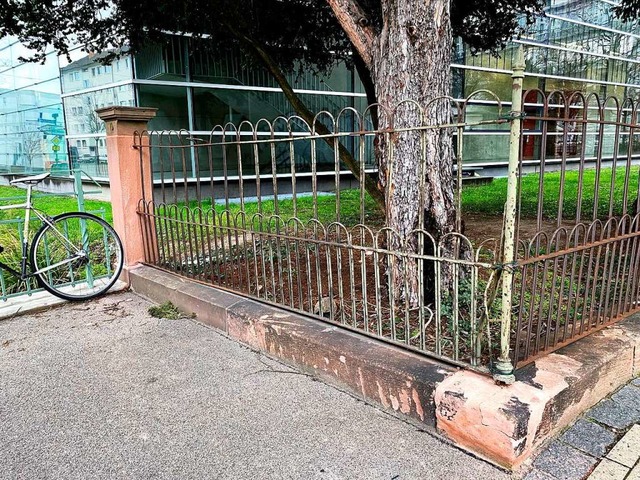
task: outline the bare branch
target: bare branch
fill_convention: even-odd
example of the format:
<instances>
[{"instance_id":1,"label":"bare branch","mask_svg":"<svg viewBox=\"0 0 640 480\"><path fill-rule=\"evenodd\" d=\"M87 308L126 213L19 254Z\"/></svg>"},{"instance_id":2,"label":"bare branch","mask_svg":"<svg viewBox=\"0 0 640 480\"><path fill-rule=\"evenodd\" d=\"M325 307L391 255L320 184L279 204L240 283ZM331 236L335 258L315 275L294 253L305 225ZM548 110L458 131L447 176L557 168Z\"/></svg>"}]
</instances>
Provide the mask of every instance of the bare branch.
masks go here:
<instances>
[{"instance_id":1,"label":"bare branch","mask_svg":"<svg viewBox=\"0 0 640 480\"><path fill-rule=\"evenodd\" d=\"M306 106L294 91L283 73L264 48L255 41L237 30L231 24L225 24L230 33L252 50L256 56L260 59L279 85L285 96L299 116L305 120L309 125L314 127L317 134L326 136L331 134L330 130L318 120L314 121L315 116ZM385 197L377 182L372 176L365 173L364 180L365 189L376 203L382 212L385 210ZM357 180L360 180L360 166L356 160L346 148L340 143L338 143L338 153L340 159L352 173ZM332 140L328 138L324 138L325 142L332 148L334 148Z\"/></svg>"},{"instance_id":2,"label":"bare branch","mask_svg":"<svg viewBox=\"0 0 640 480\"><path fill-rule=\"evenodd\" d=\"M376 35L374 30L367 16L356 0L326 0L333 11L338 21L365 63L367 67L371 68L372 62L371 51L373 47Z\"/></svg>"}]
</instances>

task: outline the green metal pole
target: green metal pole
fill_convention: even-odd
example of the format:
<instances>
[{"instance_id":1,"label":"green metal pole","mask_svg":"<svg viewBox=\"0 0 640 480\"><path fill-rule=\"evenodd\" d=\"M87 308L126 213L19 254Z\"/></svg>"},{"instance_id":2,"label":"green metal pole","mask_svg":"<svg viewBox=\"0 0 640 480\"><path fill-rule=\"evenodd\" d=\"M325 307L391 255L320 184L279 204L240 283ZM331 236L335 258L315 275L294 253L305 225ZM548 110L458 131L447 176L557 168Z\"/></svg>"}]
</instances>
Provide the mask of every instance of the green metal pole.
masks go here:
<instances>
[{"instance_id":1,"label":"green metal pole","mask_svg":"<svg viewBox=\"0 0 640 480\"><path fill-rule=\"evenodd\" d=\"M82 169L74 169L73 173L74 177L75 192L76 192L78 207L78 211L83 212L85 211L85 207L84 196L82 181Z\"/></svg>"},{"instance_id":2,"label":"green metal pole","mask_svg":"<svg viewBox=\"0 0 640 480\"><path fill-rule=\"evenodd\" d=\"M82 182L82 170L78 168L73 170L75 189L78 206L78 211L85 212L85 207L84 194ZM90 255L89 242L89 233L87 229L87 225L85 219L80 219L80 231L83 248L88 255ZM87 285L91 288L93 287L93 274L90 261L85 268Z\"/></svg>"},{"instance_id":3,"label":"green metal pole","mask_svg":"<svg viewBox=\"0 0 640 480\"><path fill-rule=\"evenodd\" d=\"M521 45L517 50L515 60L513 65L512 102L508 175L507 194L504 215L504 240L502 260L503 265L502 278L502 297L500 355L494 367L493 377L496 382L510 384L515 383L514 366L510 356L511 318L512 312L512 286L514 274L513 265L515 254L515 233L518 173L520 150L522 104L522 94L525 65L523 49Z\"/></svg>"}]
</instances>

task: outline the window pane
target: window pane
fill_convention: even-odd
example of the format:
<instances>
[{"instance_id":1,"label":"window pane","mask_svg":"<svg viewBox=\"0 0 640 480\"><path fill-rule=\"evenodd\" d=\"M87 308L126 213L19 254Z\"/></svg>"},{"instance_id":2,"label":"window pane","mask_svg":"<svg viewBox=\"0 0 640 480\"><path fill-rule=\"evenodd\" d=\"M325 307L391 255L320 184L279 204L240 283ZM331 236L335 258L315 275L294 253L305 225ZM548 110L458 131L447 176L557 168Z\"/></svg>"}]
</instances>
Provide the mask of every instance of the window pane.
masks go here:
<instances>
[{"instance_id":1,"label":"window pane","mask_svg":"<svg viewBox=\"0 0 640 480\"><path fill-rule=\"evenodd\" d=\"M19 55L29 56L30 52L17 43L0 50L0 65L3 72L0 76L0 171L31 172L50 168L55 164L67 164L67 158L64 137L64 122L60 94L60 84L57 75L57 57L52 54L47 55L45 65L22 64L18 59Z\"/></svg>"},{"instance_id":2,"label":"window pane","mask_svg":"<svg viewBox=\"0 0 640 480\"><path fill-rule=\"evenodd\" d=\"M60 69L63 87L63 93L68 93L83 89L100 86L132 79L132 74L129 68L112 68L112 66L102 66L95 57L85 56L77 60ZM117 65L124 65L123 62L128 62L128 56L113 61Z\"/></svg>"},{"instance_id":3,"label":"window pane","mask_svg":"<svg viewBox=\"0 0 640 480\"><path fill-rule=\"evenodd\" d=\"M73 135L82 134L94 134L104 132L104 122L96 115L95 110L106 106L126 104L124 105L133 105L134 101L134 90L132 85L126 85L118 87L105 89L87 93L69 96L64 99L65 112L67 123L68 133Z\"/></svg>"},{"instance_id":4,"label":"window pane","mask_svg":"<svg viewBox=\"0 0 640 480\"><path fill-rule=\"evenodd\" d=\"M107 155L104 137L98 136L92 136L76 140L69 140L69 153L73 168L78 168L92 177L108 179L107 160Z\"/></svg>"},{"instance_id":5,"label":"window pane","mask_svg":"<svg viewBox=\"0 0 640 480\"><path fill-rule=\"evenodd\" d=\"M199 130L210 130L215 126L231 122L237 124L246 120L254 123L262 119L273 120L281 116L289 117L296 114L291 105L282 92L267 92L251 90L212 89L194 88L195 129ZM343 108L358 106L361 97L307 94L300 94L299 97L312 112L328 111L336 116Z\"/></svg>"},{"instance_id":6,"label":"window pane","mask_svg":"<svg viewBox=\"0 0 640 480\"><path fill-rule=\"evenodd\" d=\"M186 81L185 57L184 57L187 39L183 37L172 36L168 36L165 44L153 44L146 47L138 54L134 58L136 69L136 75L138 79L170 80L171 81Z\"/></svg>"},{"instance_id":7,"label":"window pane","mask_svg":"<svg viewBox=\"0 0 640 480\"><path fill-rule=\"evenodd\" d=\"M189 125L187 103L187 92L186 88L180 87L174 87L159 85L139 85L139 105L143 107L146 106L158 108L156 115L149 123L149 130L155 130L188 129Z\"/></svg>"}]
</instances>

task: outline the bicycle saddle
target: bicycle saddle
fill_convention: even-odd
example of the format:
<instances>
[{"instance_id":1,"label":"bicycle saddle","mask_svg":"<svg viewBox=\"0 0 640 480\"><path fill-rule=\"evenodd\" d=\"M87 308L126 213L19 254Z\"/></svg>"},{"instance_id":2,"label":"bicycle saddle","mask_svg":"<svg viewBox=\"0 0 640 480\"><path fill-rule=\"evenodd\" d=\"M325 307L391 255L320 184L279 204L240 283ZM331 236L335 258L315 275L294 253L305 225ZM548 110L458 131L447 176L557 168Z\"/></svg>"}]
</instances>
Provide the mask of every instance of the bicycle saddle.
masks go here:
<instances>
[{"instance_id":1,"label":"bicycle saddle","mask_svg":"<svg viewBox=\"0 0 640 480\"><path fill-rule=\"evenodd\" d=\"M23 177L15 179L9 182L13 185L20 183L35 185L50 176L50 173L43 173L43 174L27 177Z\"/></svg>"}]
</instances>

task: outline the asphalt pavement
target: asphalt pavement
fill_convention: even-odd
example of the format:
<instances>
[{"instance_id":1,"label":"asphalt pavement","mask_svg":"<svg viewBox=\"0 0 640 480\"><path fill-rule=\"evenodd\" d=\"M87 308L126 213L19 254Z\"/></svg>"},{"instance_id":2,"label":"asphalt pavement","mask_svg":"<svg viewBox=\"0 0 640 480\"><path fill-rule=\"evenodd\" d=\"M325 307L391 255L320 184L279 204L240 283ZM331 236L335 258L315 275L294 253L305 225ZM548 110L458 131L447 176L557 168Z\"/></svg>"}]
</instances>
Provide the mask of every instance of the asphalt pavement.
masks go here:
<instances>
[{"instance_id":1,"label":"asphalt pavement","mask_svg":"<svg viewBox=\"0 0 640 480\"><path fill-rule=\"evenodd\" d=\"M390 479L508 479L510 475L445 443L438 438L334 388L254 352L189 319L171 320L153 318L147 312L150 303L131 293L121 293L84 303L69 304L0 321L0 479Z\"/></svg>"}]
</instances>

